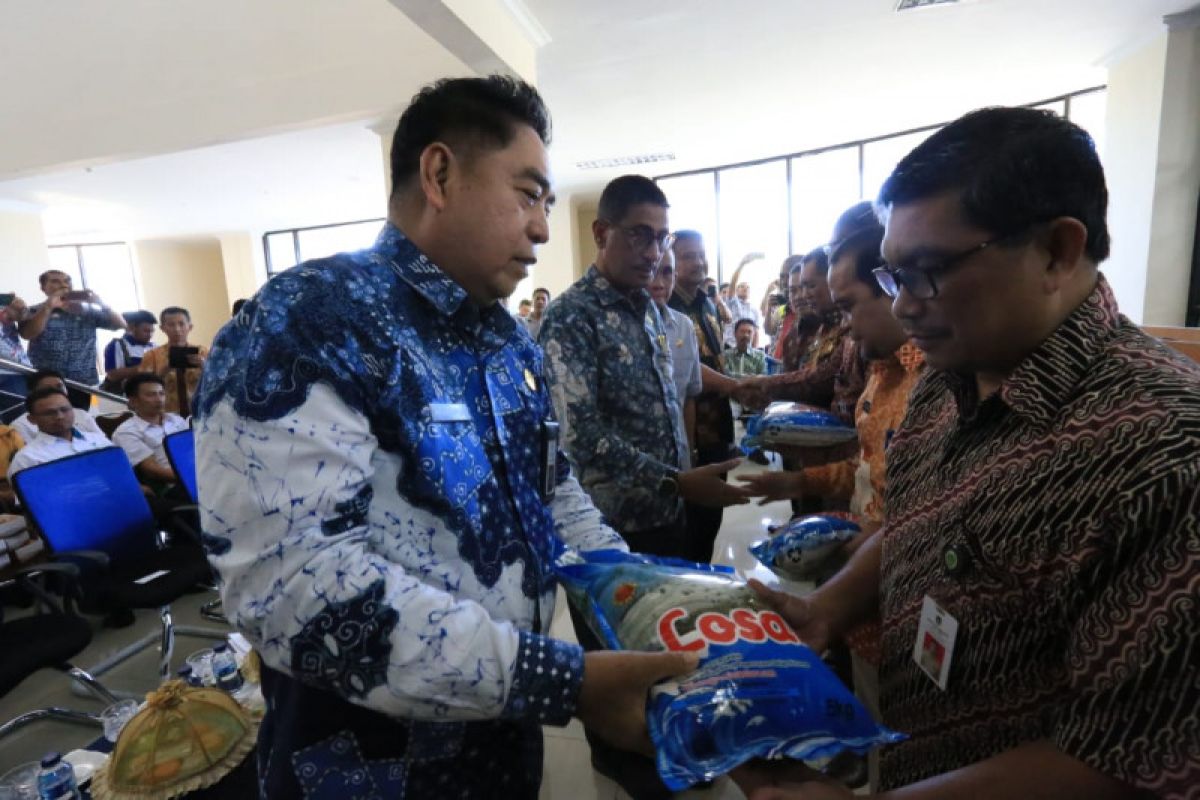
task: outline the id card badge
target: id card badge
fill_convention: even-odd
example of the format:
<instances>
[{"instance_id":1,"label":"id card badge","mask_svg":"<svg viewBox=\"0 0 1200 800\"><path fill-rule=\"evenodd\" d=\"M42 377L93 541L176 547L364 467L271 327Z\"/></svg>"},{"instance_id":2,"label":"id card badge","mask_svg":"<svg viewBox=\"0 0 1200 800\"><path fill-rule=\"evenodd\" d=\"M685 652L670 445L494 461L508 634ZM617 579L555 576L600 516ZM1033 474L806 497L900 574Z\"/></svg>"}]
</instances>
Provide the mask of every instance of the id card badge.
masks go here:
<instances>
[{"instance_id":1,"label":"id card badge","mask_svg":"<svg viewBox=\"0 0 1200 800\"><path fill-rule=\"evenodd\" d=\"M925 595L922 606L919 625L913 651L913 658L919 667L942 691L946 691L958 627L958 621L929 596Z\"/></svg>"},{"instance_id":2,"label":"id card badge","mask_svg":"<svg viewBox=\"0 0 1200 800\"><path fill-rule=\"evenodd\" d=\"M542 422L541 449L540 455L541 463L541 496L543 501L548 503L553 499L558 481L557 472L557 457L559 441L559 425L556 421L546 420Z\"/></svg>"}]
</instances>

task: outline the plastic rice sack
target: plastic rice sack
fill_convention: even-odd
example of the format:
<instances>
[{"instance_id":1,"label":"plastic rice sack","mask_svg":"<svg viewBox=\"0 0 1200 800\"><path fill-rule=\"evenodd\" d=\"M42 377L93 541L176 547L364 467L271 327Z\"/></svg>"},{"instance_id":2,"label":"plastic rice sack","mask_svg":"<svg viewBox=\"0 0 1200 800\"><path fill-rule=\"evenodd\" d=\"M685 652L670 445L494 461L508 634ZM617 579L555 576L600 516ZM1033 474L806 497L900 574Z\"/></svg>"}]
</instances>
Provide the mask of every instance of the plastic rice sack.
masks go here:
<instances>
[{"instance_id":1,"label":"plastic rice sack","mask_svg":"<svg viewBox=\"0 0 1200 800\"><path fill-rule=\"evenodd\" d=\"M746 421L746 434L742 442L742 448L748 452L759 447L769 449L773 446L816 447L827 447L845 443L857 438L857 430L830 412L793 402L777 402L769 405L763 413Z\"/></svg>"},{"instance_id":2,"label":"plastic rice sack","mask_svg":"<svg viewBox=\"0 0 1200 800\"><path fill-rule=\"evenodd\" d=\"M587 604L581 608L599 637L614 649L695 651L702 657L697 671L658 684L651 692L647 708L648 729L656 748L658 773L667 787L677 791L723 774L749 759L783 757L808 760L829 757L846 748L860 753L903 737L875 723L861 704L800 639L779 614L766 607L742 581L724 573L654 563L649 559L593 559L589 552L584 563L566 564L557 569L573 601Z\"/></svg>"},{"instance_id":3,"label":"plastic rice sack","mask_svg":"<svg viewBox=\"0 0 1200 800\"><path fill-rule=\"evenodd\" d=\"M828 515L816 515L793 520L775 530L771 537L756 543L748 549L764 565L781 577L794 580L810 580L820 576L844 544L860 532L860 527L852 521Z\"/></svg>"}]
</instances>

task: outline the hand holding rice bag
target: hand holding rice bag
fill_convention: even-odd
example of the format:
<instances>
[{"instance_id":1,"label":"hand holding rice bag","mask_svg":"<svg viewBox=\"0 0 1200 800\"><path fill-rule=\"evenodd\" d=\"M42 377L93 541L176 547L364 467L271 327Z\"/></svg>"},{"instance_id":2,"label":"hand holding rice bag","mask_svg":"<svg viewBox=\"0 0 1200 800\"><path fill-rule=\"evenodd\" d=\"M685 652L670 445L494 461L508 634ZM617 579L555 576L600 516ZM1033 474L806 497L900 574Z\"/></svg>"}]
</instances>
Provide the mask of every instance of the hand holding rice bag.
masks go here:
<instances>
[{"instance_id":1,"label":"hand holding rice bag","mask_svg":"<svg viewBox=\"0 0 1200 800\"><path fill-rule=\"evenodd\" d=\"M661 683L651 691L646 718L657 753L657 769L665 784L674 791L716 777L753 758L786 757L805 760L826 757L846 749L862 752L903 737L875 723L857 700L799 638L778 613L766 607L743 582L728 574L657 563L642 556L589 558L583 553L583 563L563 564L557 570L574 602L587 604L582 609L598 634L612 649L694 651L702 657L697 671Z\"/></svg>"},{"instance_id":2,"label":"hand holding rice bag","mask_svg":"<svg viewBox=\"0 0 1200 800\"><path fill-rule=\"evenodd\" d=\"M746 424L746 434L742 442L743 449L750 450L759 447L770 449L774 446L805 447L828 447L854 441L857 437L857 430L830 412L799 403L777 402L770 404L763 413L748 420Z\"/></svg>"},{"instance_id":3,"label":"hand holding rice bag","mask_svg":"<svg viewBox=\"0 0 1200 800\"><path fill-rule=\"evenodd\" d=\"M777 575L790 580L812 580L819 576L844 544L860 532L860 527L852 521L828 515L816 515L793 520L776 530L771 537L753 545L748 549L759 561Z\"/></svg>"}]
</instances>

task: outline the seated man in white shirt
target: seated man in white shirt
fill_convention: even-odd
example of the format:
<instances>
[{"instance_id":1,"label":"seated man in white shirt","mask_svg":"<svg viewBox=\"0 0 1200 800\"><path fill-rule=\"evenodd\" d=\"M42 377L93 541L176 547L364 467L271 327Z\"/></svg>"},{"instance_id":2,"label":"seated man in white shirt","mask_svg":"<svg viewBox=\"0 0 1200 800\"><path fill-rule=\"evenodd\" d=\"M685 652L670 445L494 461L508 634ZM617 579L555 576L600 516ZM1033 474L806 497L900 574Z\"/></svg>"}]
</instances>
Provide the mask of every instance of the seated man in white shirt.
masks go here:
<instances>
[{"instance_id":1,"label":"seated man in white shirt","mask_svg":"<svg viewBox=\"0 0 1200 800\"><path fill-rule=\"evenodd\" d=\"M67 388L61 373L52 369L42 369L26 376L27 392L31 394L39 389L46 387L54 387L66 393ZM38 426L31 418L28 412L13 421L11 425L21 436L25 442L30 442L38 435ZM88 432L103 436L103 432L99 428L95 420L90 414L83 412L75 415L74 426L82 432Z\"/></svg>"},{"instance_id":2,"label":"seated man in white shirt","mask_svg":"<svg viewBox=\"0 0 1200 800\"><path fill-rule=\"evenodd\" d=\"M71 405L66 392L62 389L51 387L42 387L31 393L25 400L29 418L36 424L38 432L13 458L8 473L10 479L21 470L79 453L111 446L109 440L99 433L79 430L75 423L79 415Z\"/></svg>"},{"instance_id":3,"label":"seated man in white shirt","mask_svg":"<svg viewBox=\"0 0 1200 800\"><path fill-rule=\"evenodd\" d=\"M154 373L140 373L124 381L124 390L133 416L121 424L113 433L113 443L122 448L142 483L153 488L165 488L176 484L178 479L165 451L163 440L168 435L188 428L188 422L178 415L165 411L166 398L164 380Z\"/></svg>"}]
</instances>

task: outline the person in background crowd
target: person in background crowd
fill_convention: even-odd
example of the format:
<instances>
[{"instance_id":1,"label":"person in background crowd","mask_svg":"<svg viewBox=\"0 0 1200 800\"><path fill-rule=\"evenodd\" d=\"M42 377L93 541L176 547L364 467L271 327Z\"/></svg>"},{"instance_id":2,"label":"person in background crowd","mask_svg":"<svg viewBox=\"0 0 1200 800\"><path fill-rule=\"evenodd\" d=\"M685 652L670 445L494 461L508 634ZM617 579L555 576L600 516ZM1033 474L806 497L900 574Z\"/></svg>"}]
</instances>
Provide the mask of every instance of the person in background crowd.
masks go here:
<instances>
[{"instance_id":1,"label":"person in background crowd","mask_svg":"<svg viewBox=\"0 0 1200 800\"><path fill-rule=\"evenodd\" d=\"M17 325L26 318L28 310L24 301L13 293L0 295L0 358L28 367L32 365L20 340ZM26 380L24 374L16 370L0 365L0 424L9 424L24 413L24 397L26 393Z\"/></svg>"},{"instance_id":2,"label":"person in background crowd","mask_svg":"<svg viewBox=\"0 0 1200 800\"><path fill-rule=\"evenodd\" d=\"M847 506L864 532L846 544L847 557L883 524L887 449L908 408L908 397L923 371L924 359L891 312L891 298L880 288L873 271L881 266L880 249L884 231L870 202L862 202L845 211L836 223L829 249L830 268L829 283L834 303L845 314L851 336L868 362L869 376L854 413L859 451L850 459L806 466L800 469L761 473L742 478L742 482L763 497L762 503L813 496L822 498L821 507L831 509ZM846 635L852 656L855 690L878 719L879 715L877 673L880 648L880 630L877 618ZM801 450L788 463L821 462ZM877 757L871 759L873 785L877 782Z\"/></svg>"},{"instance_id":3,"label":"person in background crowd","mask_svg":"<svg viewBox=\"0 0 1200 800\"><path fill-rule=\"evenodd\" d=\"M695 331L690 319L667 305L675 287L675 265L672 248L667 248L663 253L654 277L649 286L649 293L661 316L672 360L672 371L680 413L688 443L688 450L681 466L684 471L691 468L691 455L695 447L695 399L702 391L701 367Z\"/></svg>"},{"instance_id":4,"label":"person in background crowd","mask_svg":"<svg viewBox=\"0 0 1200 800\"><path fill-rule=\"evenodd\" d=\"M549 304L551 298L548 290L544 288L538 288L534 290L533 296L532 311L524 320L526 326L532 338L537 339L546 308Z\"/></svg>"},{"instance_id":5,"label":"person in background crowd","mask_svg":"<svg viewBox=\"0 0 1200 800\"><path fill-rule=\"evenodd\" d=\"M55 370L42 369L32 374L25 374L26 390L27 396L43 388L49 387L58 389L63 392L67 392L67 388L60 373ZM12 426L20 435L25 442L30 441L38 435L38 426L27 412L12 422ZM88 413L75 414L73 422L74 426L85 433L103 434L94 418Z\"/></svg>"},{"instance_id":6,"label":"person in background crowd","mask_svg":"<svg viewBox=\"0 0 1200 800\"><path fill-rule=\"evenodd\" d=\"M12 461L18 451L24 447L24 439L16 430L8 425L0 424L0 474L0 512L7 513L13 513L17 508L16 496L13 488L7 477Z\"/></svg>"},{"instance_id":7,"label":"person in background crowd","mask_svg":"<svg viewBox=\"0 0 1200 800\"><path fill-rule=\"evenodd\" d=\"M752 347L759 347L758 328L762 323L762 315L760 309L749 302L750 283L740 279L742 274L748 265L765 257L762 253L754 252L744 256L733 272L731 283L725 285L729 290L722 292L722 298L730 318L725 322L723 330L723 347L733 347L735 342L734 326L740 319L752 319L756 326Z\"/></svg>"},{"instance_id":8,"label":"person in background crowd","mask_svg":"<svg viewBox=\"0 0 1200 800\"><path fill-rule=\"evenodd\" d=\"M125 381L137 374L145 353L154 347L151 341L159 320L149 311L140 310L123 314L126 324L126 332L121 336L115 338L106 345L103 355L105 378L102 388L111 392L123 391Z\"/></svg>"},{"instance_id":9,"label":"person in background crowd","mask_svg":"<svg viewBox=\"0 0 1200 800\"><path fill-rule=\"evenodd\" d=\"M722 339L723 323L713 302L715 283L711 294L706 291L708 263L701 234L690 229L677 232L673 247L676 265L676 286L669 305L690 317L696 332L702 366L709 368L702 375L705 391L696 398L695 464L701 466L725 462L730 458L734 434L733 414L728 397L729 386L714 385L709 375L717 376L732 383L724 374ZM692 502L687 509L689 548L688 557L701 563L711 560L712 546L723 519L722 507Z\"/></svg>"},{"instance_id":10,"label":"person in background crowd","mask_svg":"<svg viewBox=\"0 0 1200 800\"><path fill-rule=\"evenodd\" d=\"M528 299L521 299L518 305L518 317L523 320L527 319L532 311L532 302Z\"/></svg>"},{"instance_id":11,"label":"person in background crowd","mask_svg":"<svg viewBox=\"0 0 1200 800\"><path fill-rule=\"evenodd\" d=\"M248 298L240 298L233 302L231 310L231 316L236 317L248 300Z\"/></svg>"},{"instance_id":12,"label":"person in background crowd","mask_svg":"<svg viewBox=\"0 0 1200 800\"><path fill-rule=\"evenodd\" d=\"M791 276L803 262L804 256L797 255L786 258L781 267L781 273L777 282L772 282L762 303L763 323L765 333L772 338L769 353L774 359L780 362L784 361L784 347L799 316L800 298L800 289L799 276L792 287Z\"/></svg>"},{"instance_id":13,"label":"person in background crowd","mask_svg":"<svg viewBox=\"0 0 1200 800\"><path fill-rule=\"evenodd\" d=\"M47 386L39 389L30 394L26 401L29 416L38 427L38 433L21 448L12 459L8 471L9 480L21 470L79 453L112 446L111 442L101 434L82 430L75 426L76 410L72 407L66 392L56 387Z\"/></svg>"},{"instance_id":14,"label":"person in background crowd","mask_svg":"<svg viewBox=\"0 0 1200 800\"><path fill-rule=\"evenodd\" d=\"M191 400L195 396L209 351L205 345L192 345L189 341L189 336L194 327L187 309L175 306L163 309L159 316L161 330L167 337L167 343L146 352L138 370L157 375L164 380L166 388L166 411L186 417L190 416ZM172 349L178 354L173 361ZM184 352L184 347L193 352Z\"/></svg>"},{"instance_id":15,"label":"person in background crowd","mask_svg":"<svg viewBox=\"0 0 1200 800\"><path fill-rule=\"evenodd\" d=\"M717 282L712 277L706 277L702 287L705 294L717 310L718 316L722 325L727 325L731 320L731 313L728 308L723 297L718 290Z\"/></svg>"},{"instance_id":16,"label":"person in background crowd","mask_svg":"<svg viewBox=\"0 0 1200 800\"><path fill-rule=\"evenodd\" d=\"M1200 725L1200 615L1196 614L1200 532L1200 368L1123 318L1099 266L1109 255L1105 175L1091 139L1081 128L1051 112L1025 108L988 108L968 114L929 137L901 160L881 189L878 204L886 229L878 281L893 298L893 312L928 362L888 453L885 522L838 575L804 599L758 587L816 650L876 612L882 614L881 704L885 722L910 738L882 751L881 798L1165 798L1196 798L1200 780L1195 734ZM853 798L851 793L795 769L787 776L758 765L737 773L750 798Z\"/></svg>"},{"instance_id":17,"label":"person in background crowd","mask_svg":"<svg viewBox=\"0 0 1200 800\"><path fill-rule=\"evenodd\" d=\"M72 277L58 270L49 270L39 275L39 282L47 300L31 309L25 320L19 324L19 334L29 342L29 359L36 368L56 370L67 379L89 386L99 385L96 354L97 342L96 329L119 330L125 329L125 320L119 313L107 307L97 295L89 290L72 292ZM74 388L67 391L75 408L86 409L91 406L91 394Z\"/></svg>"},{"instance_id":18,"label":"person in background crowd","mask_svg":"<svg viewBox=\"0 0 1200 800\"><path fill-rule=\"evenodd\" d=\"M591 652L548 636L558 586L551 566L557 539L578 550L625 547L584 494L557 446L541 351L500 302L519 286L549 235L547 216L555 200L548 168L549 116L536 89L511 77L442 79L420 91L402 114L391 146L392 188L386 222L373 247L299 265L274 277L217 336L196 401L195 436L203 527L227 614L260 653L267 710L257 739L261 794L274 800L346 798L348 787L382 798L537 798L542 770L542 725L565 725L574 715L616 747L650 751L644 711L651 684L695 667L696 659L680 653Z\"/></svg>"},{"instance_id":19,"label":"person in background crowd","mask_svg":"<svg viewBox=\"0 0 1200 800\"><path fill-rule=\"evenodd\" d=\"M539 339L546 357L546 375L567 454L594 503L633 551L668 556L685 556L688 546L681 500L722 506L747 502L748 494L726 483L720 475L737 464L736 460L685 469L688 445L677 401L667 331L647 290L670 242L667 199L653 181L637 174L616 178L603 189L592 231L598 251L594 265L548 308ZM589 731L593 768L615 781L637 800L670 796L649 758L614 750ZM578 639L587 650L601 647L575 608L570 611ZM702 278L693 282L693 290L701 293Z\"/></svg>"},{"instance_id":20,"label":"person in background crowd","mask_svg":"<svg viewBox=\"0 0 1200 800\"><path fill-rule=\"evenodd\" d=\"M114 430L112 441L125 452L140 481L159 494L178 483L178 478L169 461L163 442L166 436L188 428L188 422L178 415L165 411L166 399L164 381L160 376L150 373L140 373L128 379L123 387L134 415Z\"/></svg>"},{"instance_id":21,"label":"person in background crowd","mask_svg":"<svg viewBox=\"0 0 1200 800\"><path fill-rule=\"evenodd\" d=\"M801 402L831 411L849 423L853 421L855 407L865 382L865 366L858 347L852 340L843 315L833 303L827 279L829 264L824 248L817 248L806 255L798 271L794 266L790 280L799 280L798 305L799 320L794 326L784 347L783 374L745 379L734 392L734 398L747 407L763 407L770 401L785 400Z\"/></svg>"},{"instance_id":22,"label":"person in background crowd","mask_svg":"<svg viewBox=\"0 0 1200 800\"><path fill-rule=\"evenodd\" d=\"M737 321L734 326L735 336L735 344L724 351L723 362L726 374L733 378L738 379L766 374L767 369L765 353L751 346L757 332L757 326L754 319L746 318Z\"/></svg>"}]
</instances>

